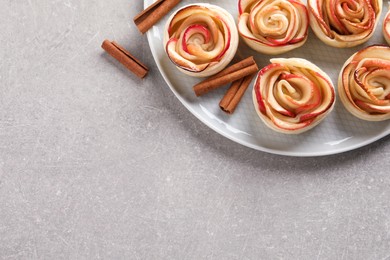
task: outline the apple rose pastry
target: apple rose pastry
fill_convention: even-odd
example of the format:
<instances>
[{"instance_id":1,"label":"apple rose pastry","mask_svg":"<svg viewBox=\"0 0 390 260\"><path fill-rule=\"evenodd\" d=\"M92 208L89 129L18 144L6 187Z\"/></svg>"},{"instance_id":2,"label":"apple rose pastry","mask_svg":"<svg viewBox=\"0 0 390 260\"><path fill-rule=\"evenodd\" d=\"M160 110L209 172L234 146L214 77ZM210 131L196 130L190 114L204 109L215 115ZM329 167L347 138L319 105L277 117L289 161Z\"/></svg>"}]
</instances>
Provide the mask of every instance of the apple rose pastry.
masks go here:
<instances>
[{"instance_id":1,"label":"apple rose pastry","mask_svg":"<svg viewBox=\"0 0 390 260\"><path fill-rule=\"evenodd\" d=\"M390 46L373 45L362 50L352 55L345 63L339 75L338 82L338 92L341 100L347 110L355 116L364 120L371 121L382 121L390 118Z\"/></svg>"},{"instance_id":2,"label":"apple rose pastry","mask_svg":"<svg viewBox=\"0 0 390 260\"><path fill-rule=\"evenodd\" d=\"M373 34L379 19L382 7L382 0L308 0L308 6L310 17L310 24L312 29L319 39L330 46L342 48L355 46L366 42Z\"/></svg>"},{"instance_id":3,"label":"apple rose pastry","mask_svg":"<svg viewBox=\"0 0 390 260\"><path fill-rule=\"evenodd\" d=\"M186 6L180 9L169 18L166 24L164 35L164 44L166 52L170 59L177 67L180 70L188 75L198 77L206 77L217 73L226 67L233 58L237 50L238 44L238 34L235 22L232 16L225 10L217 6L208 4L196 4Z\"/></svg>"},{"instance_id":4,"label":"apple rose pastry","mask_svg":"<svg viewBox=\"0 0 390 260\"><path fill-rule=\"evenodd\" d=\"M389 8L388 12L387 12L383 22L383 26L382 29L384 37L387 43L390 45L390 10Z\"/></svg>"},{"instance_id":5,"label":"apple rose pastry","mask_svg":"<svg viewBox=\"0 0 390 260\"><path fill-rule=\"evenodd\" d=\"M310 62L304 59L296 58L285 59L280 58L276 59L271 59L271 64L259 71L253 90L253 100L256 112L265 124L275 131L287 134L296 134L304 132L319 124L333 108L335 101L335 91L331 80L327 74Z\"/></svg>"},{"instance_id":6,"label":"apple rose pastry","mask_svg":"<svg viewBox=\"0 0 390 260\"><path fill-rule=\"evenodd\" d=\"M239 33L247 44L253 49L261 53L269 54L273 55L283 53L302 46L305 42L308 36L309 16L305 5L299 0L239 0L239 14L238 27Z\"/></svg>"}]
</instances>

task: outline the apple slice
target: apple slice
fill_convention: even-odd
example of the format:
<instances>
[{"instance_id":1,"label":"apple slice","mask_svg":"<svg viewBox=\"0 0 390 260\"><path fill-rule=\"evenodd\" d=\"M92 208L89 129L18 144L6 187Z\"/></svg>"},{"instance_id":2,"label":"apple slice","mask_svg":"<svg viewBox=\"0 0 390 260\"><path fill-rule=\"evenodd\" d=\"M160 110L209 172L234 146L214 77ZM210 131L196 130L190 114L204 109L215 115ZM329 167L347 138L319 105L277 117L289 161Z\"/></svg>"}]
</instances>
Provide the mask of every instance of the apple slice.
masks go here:
<instances>
[{"instance_id":1,"label":"apple slice","mask_svg":"<svg viewBox=\"0 0 390 260\"><path fill-rule=\"evenodd\" d=\"M383 22L382 31L385 39L388 45L389 44L390 46L390 9L389 9L386 14Z\"/></svg>"},{"instance_id":2,"label":"apple slice","mask_svg":"<svg viewBox=\"0 0 390 260\"><path fill-rule=\"evenodd\" d=\"M281 81L278 82L277 88L278 94L281 103L282 101L295 115L304 113L304 112L318 106L321 100L321 94L318 88L314 84L314 83L307 78L301 75L291 74L284 74L280 76Z\"/></svg>"},{"instance_id":3,"label":"apple slice","mask_svg":"<svg viewBox=\"0 0 390 260\"><path fill-rule=\"evenodd\" d=\"M369 103L364 102L360 100L355 100L356 105L363 110L364 110L372 114L383 114L390 113L390 102L387 102L387 106L381 106Z\"/></svg>"},{"instance_id":4,"label":"apple slice","mask_svg":"<svg viewBox=\"0 0 390 260\"><path fill-rule=\"evenodd\" d=\"M171 38L168 42L166 46L166 52L171 61L182 69L193 72L200 72L205 70L209 65L208 63L204 64L197 64L192 62L188 59L183 58L183 57L176 52L176 47L179 41L175 38Z\"/></svg>"}]
</instances>

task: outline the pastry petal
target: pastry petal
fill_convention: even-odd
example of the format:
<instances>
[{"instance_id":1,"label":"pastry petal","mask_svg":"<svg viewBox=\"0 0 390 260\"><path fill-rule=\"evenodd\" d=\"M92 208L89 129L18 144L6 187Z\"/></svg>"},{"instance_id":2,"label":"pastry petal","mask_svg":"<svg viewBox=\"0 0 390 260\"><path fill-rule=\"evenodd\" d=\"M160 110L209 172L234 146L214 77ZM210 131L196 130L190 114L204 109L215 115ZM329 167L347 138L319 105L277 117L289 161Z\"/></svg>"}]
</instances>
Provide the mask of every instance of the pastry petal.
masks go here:
<instances>
[{"instance_id":1,"label":"pastry petal","mask_svg":"<svg viewBox=\"0 0 390 260\"><path fill-rule=\"evenodd\" d=\"M171 16L165 26L164 43L166 52L171 61L182 71L190 76L201 77L206 77L215 74L225 68L235 55L238 45L238 34L234 20L230 14L225 10L217 6L208 4L192 4L184 7L180 9Z\"/></svg>"},{"instance_id":2,"label":"pastry petal","mask_svg":"<svg viewBox=\"0 0 390 260\"><path fill-rule=\"evenodd\" d=\"M261 53L270 54L274 55L286 52L299 47L303 45L307 39L309 23L309 16L305 5L299 0L239 0L239 12L238 27L239 33L248 46Z\"/></svg>"},{"instance_id":3,"label":"pastry petal","mask_svg":"<svg viewBox=\"0 0 390 260\"><path fill-rule=\"evenodd\" d=\"M253 90L253 102L258 115L268 127L278 132L289 134L296 134L304 132L319 124L333 108L335 101L335 91L332 82L328 75L312 63L304 59L296 58L285 59L280 58L276 59L271 59L271 64L259 71Z\"/></svg>"},{"instance_id":4,"label":"pastry petal","mask_svg":"<svg viewBox=\"0 0 390 260\"><path fill-rule=\"evenodd\" d=\"M390 119L390 46L374 45L363 49L352 55L344 64L338 79L338 93L343 104L348 111L355 116L366 121L382 121Z\"/></svg>"},{"instance_id":5,"label":"pastry petal","mask_svg":"<svg viewBox=\"0 0 390 260\"><path fill-rule=\"evenodd\" d=\"M308 8L310 16L310 25L317 37L326 44L334 47L343 48L356 46L365 42L372 36L378 23L382 7L382 0L308 0Z\"/></svg>"}]
</instances>

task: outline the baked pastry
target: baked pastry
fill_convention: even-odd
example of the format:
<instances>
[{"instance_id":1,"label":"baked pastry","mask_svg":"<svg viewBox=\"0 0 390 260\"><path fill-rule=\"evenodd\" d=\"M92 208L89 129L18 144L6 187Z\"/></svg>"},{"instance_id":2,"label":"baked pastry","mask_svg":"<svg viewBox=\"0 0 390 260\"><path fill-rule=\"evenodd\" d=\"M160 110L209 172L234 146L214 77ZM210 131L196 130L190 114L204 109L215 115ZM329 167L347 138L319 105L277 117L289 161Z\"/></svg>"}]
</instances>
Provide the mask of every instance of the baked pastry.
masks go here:
<instances>
[{"instance_id":1,"label":"baked pastry","mask_svg":"<svg viewBox=\"0 0 390 260\"><path fill-rule=\"evenodd\" d=\"M382 7L382 0L353 0L349 1L343 0L308 0L308 8L310 16L310 24L312 29L319 39L328 45L341 48L356 46L365 42L370 39L374 32L379 20Z\"/></svg>"},{"instance_id":2,"label":"baked pastry","mask_svg":"<svg viewBox=\"0 0 390 260\"><path fill-rule=\"evenodd\" d=\"M389 9L385 16L383 23L383 25L382 29L384 37L388 45L389 44L390 46L390 9Z\"/></svg>"},{"instance_id":3,"label":"baked pastry","mask_svg":"<svg viewBox=\"0 0 390 260\"><path fill-rule=\"evenodd\" d=\"M179 70L191 76L198 77L205 77L213 75L225 68L233 58L237 50L239 39L235 22L232 16L224 9L215 5L199 3L185 6L171 15L166 24L164 34L164 44L166 52L171 61L176 65Z\"/></svg>"},{"instance_id":4,"label":"baked pastry","mask_svg":"<svg viewBox=\"0 0 390 260\"><path fill-rule=\"evenodd\" d=\"M339 75L338 82L338 91L340 99L347 110L355 116L361 119L369 121L382 121L390 119L390 46L374 45L363 49L352 55L345 63Z\"/></svg>"},{"instance_id":5,"label":"baked pastry","mask_svg":"<svg viewBox=\"0 0 390 260\"><path fill-rule=\"evenodd\" d=\"M275 131L287 134L298 134L306 131L312 128L318 124L330 113L334 106L335 100L335 91L331 80L328 75L315 65L307 60L298 58L294 58L286 59L278 58L276 59L271 59L271 64L260 70L254 85L252 96L256 112L265 124Z\"/></svg>"},{"instance_id":6,"label":"baked pastry","mask_svg":"<svg viewBox=\"0 0 390 260\"><path fill-rule=\"evenodd\" d=\"M309 16L306 6L299 0L239 0L239 12L238 27L239 33L248 46L261 53L269 54L273 55L283 53L302 46L307 41L309 22Z\"/></svg>"}]
</instances>

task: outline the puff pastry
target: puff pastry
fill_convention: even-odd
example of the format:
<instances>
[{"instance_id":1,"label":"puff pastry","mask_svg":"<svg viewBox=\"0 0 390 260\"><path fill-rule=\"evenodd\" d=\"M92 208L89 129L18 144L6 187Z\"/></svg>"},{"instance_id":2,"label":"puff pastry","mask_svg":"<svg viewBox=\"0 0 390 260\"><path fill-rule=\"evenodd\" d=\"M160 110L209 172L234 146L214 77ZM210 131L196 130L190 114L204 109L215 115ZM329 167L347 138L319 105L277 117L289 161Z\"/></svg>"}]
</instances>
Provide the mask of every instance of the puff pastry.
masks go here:
<instances>
[{"instance_id":1,"label":"puff pastry","mask_svg":"<svg viewBox=\"0 0 390 260\"><path fill-rule=\"evenodd\" d=\"M382 0L308 0L308 6L310 17L310 25L317 37L325 43L331 46L342 48L356 46L365 42L372 36L378 23L382 7Z\"/></svg>"},{"instance_id":2,"label":"puff pastry","mask_svg":"<svg viewBox=\"0 0 390 260\"><path fill-rule=\"evenodd\" d=\"M166 23L164 35L164 44L166 52L171 61L176 65L179 70L191 76L198 77L205 77L213 75L225 68L233 58L237 50L239 38L235 22L233 18L227 11L220 7L209 4L195 4L188 5L180 9L171 16Z\"/></svg>"},{"instance_id":3,"label":"puff pastry","mask_svg":"<svg viewBox=\"0 0 390 260\"><path fill-rule=\"evenodd\" d=\"M256 112L265 124L272 129L278 132L288 134L298 134L308 130L319 124L334 107L335 99L335 91L331 80L328 75L315 65L307 60L298 58L283 59L280 58L276 59L271 59L271 64L265 67L259 72L252 92L253 100Z\"/></svg>"},{"instance_id":4,"label":"puff pastry","mask_svg":"<svg viewBox=\"0 0 390 260\"><path fill-rule=\"evenodd\" d=\"M238 27L239 33L248 46L261 53L270 54L280 54L302 46L307 41L309 22L309 16L306 6L299 0L239 0L239 12Z\"/></svg>"},{"instance_id":5,"label":"puff pastry","mask_svg":"<svg viewBox=\"0 0 390 260\"><path fill-rule=\"evenodd\" d=\"M355 116L361 119L369 121L383 121L390 118L390 46L374 45L363 49L352 55L345 63L339 75L338 82L338 91L340 99L347 110Z\"/></svg>"}]
</instances>

